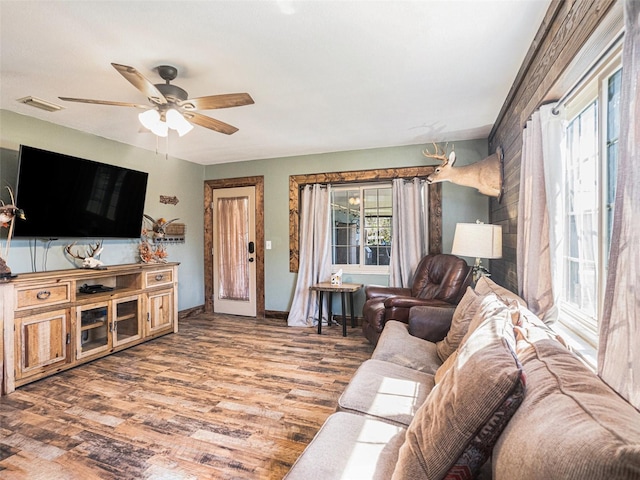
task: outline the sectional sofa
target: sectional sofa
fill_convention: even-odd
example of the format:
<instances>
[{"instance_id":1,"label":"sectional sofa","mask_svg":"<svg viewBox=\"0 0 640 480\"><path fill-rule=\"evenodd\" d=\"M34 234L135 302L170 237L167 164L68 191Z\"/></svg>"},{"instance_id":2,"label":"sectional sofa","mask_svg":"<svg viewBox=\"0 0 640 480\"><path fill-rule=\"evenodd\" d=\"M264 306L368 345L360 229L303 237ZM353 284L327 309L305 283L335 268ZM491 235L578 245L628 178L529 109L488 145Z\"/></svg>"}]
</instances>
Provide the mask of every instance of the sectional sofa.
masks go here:
<instances>
[{"instance_id":1,"label":"sectional sofa","mask_svg":"<svg viewBox=\"0 0 640 480\"><path fill-rule=\"evenodd\" d=\"M338 401L337 412L331 415L285 477L289 480L310 479L445 479L490 478L504 480L525 479L640 479L640 413L615 393L573 354L556 334L527 309L525 301L483 276L473 288L469 287L455 311L426 307L412 307L408 323L388 321L371 358L359 367ZM451 326L444 338L430 324L440 325L447 316Z\"/></svg>"}]
</instances>

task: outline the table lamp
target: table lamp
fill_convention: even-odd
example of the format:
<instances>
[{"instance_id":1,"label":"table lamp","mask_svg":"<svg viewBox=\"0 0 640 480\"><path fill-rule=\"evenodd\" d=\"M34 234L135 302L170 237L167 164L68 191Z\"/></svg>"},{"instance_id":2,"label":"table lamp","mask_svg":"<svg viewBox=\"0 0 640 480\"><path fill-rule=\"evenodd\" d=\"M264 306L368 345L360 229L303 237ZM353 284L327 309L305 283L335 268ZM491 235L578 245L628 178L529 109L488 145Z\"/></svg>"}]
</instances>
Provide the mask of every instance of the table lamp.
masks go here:
<instances>
[{"instance_id":1,"label":"table lamp","mask_svg":"<svg viewBox=\"0 0 640 480\"><path fill-rule=\"evenodd\" d=\"M461 256L474 257L476 258L473 268L473 279L474 283L483 275L490 276L488 269L481 264L481 258L492 259L497 259L502 257L502 229L500 225L484 224L478 220L476 223L457 223L455 231L452 250L452 254Z\"/></svg>"}]
</instances>

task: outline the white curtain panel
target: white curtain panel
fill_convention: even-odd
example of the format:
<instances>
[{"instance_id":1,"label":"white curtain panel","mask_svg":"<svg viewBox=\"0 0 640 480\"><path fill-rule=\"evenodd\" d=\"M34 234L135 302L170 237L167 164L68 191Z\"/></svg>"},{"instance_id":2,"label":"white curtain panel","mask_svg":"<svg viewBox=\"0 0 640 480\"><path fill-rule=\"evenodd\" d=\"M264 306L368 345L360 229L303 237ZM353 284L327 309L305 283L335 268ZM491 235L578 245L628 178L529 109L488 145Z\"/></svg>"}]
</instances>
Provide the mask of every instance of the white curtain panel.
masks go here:
<instances>
[{"instance_id":1,"label":"white curtain panel","mask_svg":"<svg viewBox=\"0 0 640 480\"><path fill-rule=\"evenodd\" d=\"M317 283L330 281L331 271L331 257L330 228L331 216L329 187L315 184L305 186L301 194L300 232L299 269L294 296L288 317L288 326L310 326L317 325L318 306L317 301L318 292L310 292L309 288ZM327 320L327 308L323 308L323 322Z\"/></svg>"},{"instance_id":2,"label":"white curtain panel","mask_svg":"<svg viewBox=\"0 0 640 480\"><path fill-rule=\"evenodd\" d=\"M428 210L424 200L426 196L425 191L428 187L425 182L417 178L411 180L394 179L392 183L392 237L389 284L393 287L410 287L415 269L422 257L426 254L428 237L426 215Z\"/></svg>"},{"instance_id":3,"label":"white curtain panel","mask_svg":"<svg viewBox=\"0 0 640 480\"><path fill-rule=\"evenodd\" d=\"M553 105L545 105L534 113L523 131L523 138L518 211L517 244L517 273L519 294L528 304L530 309L548 323L553 323L558 318L557 296L554 292L553 284L558 285L561 265L551 255L560 249L562 239L552 231L562 232L562 227L550 229L550 222L560 225L561 220L562 190L562 159L563 127L561 119L552 113Z\"/></svg>"},{"instance_id":4,"label":"white curtain panel","mask_svg":"<svg viewBox=\"0 0 640 480\"><path fill-rule=\"evenodd\" d=\"M640 292L638 282L640 267L640 68L640 0L625 0L625 34L622 59L623 67L621 90L621 131L613 228L603 315L600 327L598 358L598 368L601 378L637 408L640 408Z\"/></svg>"}]
</instances>

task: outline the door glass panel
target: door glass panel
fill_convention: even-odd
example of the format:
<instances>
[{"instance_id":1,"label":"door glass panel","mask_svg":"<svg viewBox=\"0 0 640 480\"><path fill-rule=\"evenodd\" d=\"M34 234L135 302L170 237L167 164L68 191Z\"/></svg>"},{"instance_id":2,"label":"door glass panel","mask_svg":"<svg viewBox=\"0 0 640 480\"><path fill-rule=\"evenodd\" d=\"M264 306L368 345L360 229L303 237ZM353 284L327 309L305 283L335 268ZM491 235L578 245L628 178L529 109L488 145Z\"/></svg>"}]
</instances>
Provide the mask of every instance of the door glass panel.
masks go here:
<instances>
[{"instance_id":1,"label":"door glass panel","mask_svg":"<svg viewBox=\"0 0 640 480\"><path fill-rule=\"evenodd\" d=\"M116 305L116 326L115 328L116 344L120 344L133 339L139 337L138 299L126 301L121 302Z\"/></svg>"},{"instance_id":2,"label":"door glass panel","mask_svg":"<svg viewBox=\"0 0 640 480\"><path fill-rule=\"evenodd\" d=\"M86 353L99 348L107 346L108 338L108 310L106 306L102 306L81 311L80 343L81 353Z\"/></svg>"},{"instance_id":3,"label":"door glass panel","mask_svg":"<svg viewBox=\"0 0 640 480\"><path fill-rule=\"evenodd\" d=\"M218 249L217 261L218 265L218 298L239 301L249 301L250 295L250 283L248 255L249 227L249 197L244 197L219 198L216 205L216 212L218 223L218 237L217 241Z\"/></svg>"}]
</instances>

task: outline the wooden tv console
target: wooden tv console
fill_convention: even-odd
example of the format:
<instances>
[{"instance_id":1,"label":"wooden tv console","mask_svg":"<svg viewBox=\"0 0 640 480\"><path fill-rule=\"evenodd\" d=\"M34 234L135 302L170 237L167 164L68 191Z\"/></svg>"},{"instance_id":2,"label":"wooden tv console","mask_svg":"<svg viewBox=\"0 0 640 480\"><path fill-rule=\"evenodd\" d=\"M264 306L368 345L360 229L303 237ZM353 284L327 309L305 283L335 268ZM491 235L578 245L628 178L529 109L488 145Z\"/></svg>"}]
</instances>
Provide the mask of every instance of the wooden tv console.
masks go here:
<instances>
[{"instance_id":1,"label":"wooden tv console","mask_svg":"<svg viewBox=\"0 0 640 480\"><path fill-rule=\"evenodd\" d=\"M8 282L0 283L0 357L2 377L1 394L7 394L25 384L113 353L162 335L178 331L177 297L178 263L160 264L134 264L110 266L103 270L79 269L22 274Z\"/></svg>"}]
</instances>

